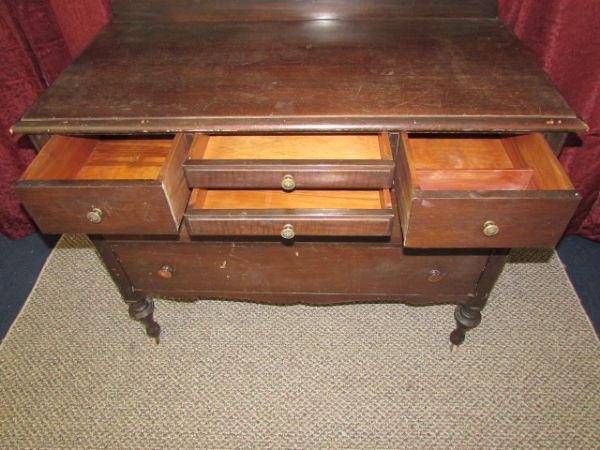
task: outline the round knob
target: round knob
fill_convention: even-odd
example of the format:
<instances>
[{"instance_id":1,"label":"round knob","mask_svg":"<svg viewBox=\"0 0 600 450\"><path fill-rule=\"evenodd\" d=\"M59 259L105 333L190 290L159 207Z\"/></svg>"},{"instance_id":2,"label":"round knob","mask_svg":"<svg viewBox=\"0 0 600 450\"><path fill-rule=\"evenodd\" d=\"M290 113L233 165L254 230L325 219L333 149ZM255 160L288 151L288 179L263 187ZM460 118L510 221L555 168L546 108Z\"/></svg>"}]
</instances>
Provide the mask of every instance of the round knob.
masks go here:
<instances>
[{"instance_id":1,"label":"round knob","mask_svg":"<svg viewBox=\"0 0 600 450\"><path fill-rule=\"evenodd\" d=\"M103 211L99 208L94 208L86 214L86 217L89 222L96 224L100 223L102 221L102 217Z\"/></svg>"},{"instance_id":2,"label":"round knob","mask_svg":"<svg viewBox=\"0 0 600 450\"><path fill-rule=\"evenodd\" d=\"M499 228L494 221L486 221L483 225L483 234L488 237L490 237L494 236L498 234L500 230Z\"/></svg>"},{"instance_id":3,"label":"round knob","mask_svg":"<svg viewBox=\"0 0 600 450\"><path fill-rule=\"evenodd\" d=\"M295 181L292 175L288 174L285 174L283 178L281 184L282 189L285 191L292 191L294 190L296 186Z\"/></svg>"},{"instance_id":4,"label":"round knob","mask_svg":"<svg viewBox=\"0 0 600 450\"><path fill-rule=\"evenodd\" d=\"M164 279L168 279L172 278L173 274L173 270L172 266L168 265L164 265L159 269L158 273L159 277L163 278Z\"/></svg>"},{"instance_id":5,"label":"round knob","mask_svg":"<svg viewBox=\"0 0 600 450\"><path fill-rule=\"evenodd\" d=\"M281 231L281 237L285 239L292 239L295 237L295 233L294 228L291 224L288 224L284 225Z\"/></svg>"},{"instance_id":6,"label":"round knob","mask_svg":"<svg viewBox=\"0 0 600 450\"><path fill-rule=\"evenodd\" d=\"M443 277L442 272L436 269L433 269L429 271L428 277L428 281L433 283L441 281Z\"/></svg>"}]
</instances>

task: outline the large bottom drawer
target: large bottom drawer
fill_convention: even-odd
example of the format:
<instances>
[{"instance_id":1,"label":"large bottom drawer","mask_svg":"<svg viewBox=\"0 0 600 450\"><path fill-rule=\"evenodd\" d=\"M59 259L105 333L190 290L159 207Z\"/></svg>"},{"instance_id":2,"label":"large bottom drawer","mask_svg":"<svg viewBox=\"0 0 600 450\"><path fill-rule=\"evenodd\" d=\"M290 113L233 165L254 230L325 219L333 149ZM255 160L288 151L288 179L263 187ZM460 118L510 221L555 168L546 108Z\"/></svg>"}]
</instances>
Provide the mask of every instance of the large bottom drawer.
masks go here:
<instances>
[{"instance_id":1,"label":"large bottom drawer","mask_svg":"<svg viewBox=\"0 0 600 450\"><path fill-rule=\"evenodd\" d=\"M148 295L182 297L213 297L260 300L282 303L324 303L375 300L395 300L411 303L461 302L475 293L477 283L488 259L488 254L451 254L447 252L419 251L407 254L401 246L370 243L317 243L305 242L286 245L276 242L155 242L111 241L109 245L122 265L134 289Z\"/></svg>"}]
</instances>

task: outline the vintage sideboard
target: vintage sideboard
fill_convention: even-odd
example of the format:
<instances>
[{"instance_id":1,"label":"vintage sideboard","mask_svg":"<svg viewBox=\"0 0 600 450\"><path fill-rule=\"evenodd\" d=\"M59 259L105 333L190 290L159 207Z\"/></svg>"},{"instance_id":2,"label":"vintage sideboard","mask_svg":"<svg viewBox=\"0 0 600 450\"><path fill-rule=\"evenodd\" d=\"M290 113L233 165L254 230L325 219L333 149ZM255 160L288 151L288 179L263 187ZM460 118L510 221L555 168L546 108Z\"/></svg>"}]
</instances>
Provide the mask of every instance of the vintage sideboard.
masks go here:
<instances>
[{"instance_id":1,"label":"vintage sideboard","mask_svg":"<svg viewBox=\"0 0 600 450\"><path fill-rule=\"evenodd\" d=\"M169 297L180 299L223 298L282 304L391 301L417 305L455 303L456 328L449 337L455 347L463 342L467 330L479 325L483 308L511 247L554 247L580 200L556 157L568 132L586 129L512 33L498 20L496 0L322 0L301 2L293 0L114 0L114 20L40 98L12 131L29 134L41 151L16 186L23 204L44 233L84 233L89 234L129 306L130 317L144 322L148 335L158 340L160 328L153 318L154 298Z\"/></svg>"}]
</instances>

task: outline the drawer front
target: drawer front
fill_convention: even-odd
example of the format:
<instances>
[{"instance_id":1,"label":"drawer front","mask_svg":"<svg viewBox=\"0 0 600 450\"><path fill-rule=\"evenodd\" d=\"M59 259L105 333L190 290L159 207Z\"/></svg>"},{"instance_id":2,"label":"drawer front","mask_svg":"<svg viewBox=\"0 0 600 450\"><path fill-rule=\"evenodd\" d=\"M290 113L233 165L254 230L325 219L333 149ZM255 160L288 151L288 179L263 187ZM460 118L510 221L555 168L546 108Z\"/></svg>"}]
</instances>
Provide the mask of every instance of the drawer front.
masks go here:
<instances>
[{"instance_id":1,"label":"drawer front","mask_svg":"<svg viewBox=\"0 0 600 450\"><path fill-rule=\"evenodd\" d=\"M306 236L391 236L393 214L384 210L378 211L350 210L296 210L287 212L282 210L265 210L261 211L243 210L224 212L217 209L186 213L185 222L190 235L195 236L280 236L285 239Z\"/></svg>"},{"instance_id":2,"label":"drawer front","mask_svg":"<svg viewBox=\"0 0 600 450\"><path fill-rule=\"evenodd\" d=\"M437 252L406 255L401 246L295 242L294 246L273 242L236 242L234 246L229 242L216 243L203 241L174 243L162 242L122 242L112 241L110 245L124 269L135 290L151 295L172 295L196 298L200 296L263 300L269 297L278 302L318 301L338 295L340 303L367 299L378 300L401 300L408 303L426 303L456 301L458 296L465 302L468 296L476 294L476 286L488 259L486 254L458 255ZM429 296L426 300L419 296Z\"/></svg>"},{"instance_id":3,"label":"drawer front","mask_svg":"<svg viewBox=\"0 0 600 450\"><path fill-rule=\"evenodd\" d=\"M554 247L562 235L580 200L556 158L540 134L522 136L487 138L465 138L457 137L435 138L402 136L398 153L396 181L404 242L407 247L426 248L499 248L522 247Z\"/></svg>"},{"instance_id":4,"label":"drawer front","mask_svg":"<svg viewBox=\"0 0 600 450\"><path fill-rule=\"evenodd\" d=\"M467 248L554 247L564 231L580 200L572 198L537 199L527 198L484 198L470 199L440 198L412 199L410 213L404 232L404 242L407 247L428 248Z\"/></svg>"},{"instance_id":5,"label":"drawer front","mask_svg":"<svg viewBox=\"0 0 600 450\"><path fill-rule=\"evenodd\" d=\"M236 161L186 161L184 168L189 187L224 188L261 188L272 189L281 188L285 190L304 189L335 189L346 188L363 189L390 188L392 184L394 168L394 161L362 161L352 162L340 160L334 161L300 161L266 160L241 163Z\"/></svg>"},{"instance_id":6,"label":"drawer front","mask_svg":"<svg viewBox=\"0 0 600 450\"><path fill-rule=\"evenodd\" d=\"M293 190L297 189L365 189L388 188L392 186L394 164L388 134L375 135L348 135L218 136L196 135L192 143L188 160L183 164L188 184L192 187L215 188L256 188Z\"/></svg>"},{"instance_id":7,"label":"drawer front","mask_svg":"<svg viewBox=\"0 0 600 450\"><path fill-rule=\"evenodd\" d=\"M177 234L190 193L181 167L191 140L181 134L172 139L103 139L53 136L18 182L16 188L23 205L44 233L126 234L146 234L150 235Z\"/></svg>"},{"instance_id":8,"label":"drawer front","mask_svg":"<svg viewBox=\"0 0 600 450\"><path fill-rule=\"evenodd\" d=\"M89 186L30 186L21 184L17 189L22 202L41 230L45 233L57 234L62 233L111 234L177 234L179 222L168 201L161 185L123 185L109 186L105 185Z\"/></svg>"},{"instance_id":9,"label":"drawer front","mask_svg":"<svg viewBox=\"0 0 600 450\"><path fill-rule=\"evenodd\" d=\"M304 236L391 236L393 213L389 191L298 191L287 193L279 191L251 190L208 190L194 189L184 221L191 236L280 236L285 239Z\"/></svg>"}]
</instances>

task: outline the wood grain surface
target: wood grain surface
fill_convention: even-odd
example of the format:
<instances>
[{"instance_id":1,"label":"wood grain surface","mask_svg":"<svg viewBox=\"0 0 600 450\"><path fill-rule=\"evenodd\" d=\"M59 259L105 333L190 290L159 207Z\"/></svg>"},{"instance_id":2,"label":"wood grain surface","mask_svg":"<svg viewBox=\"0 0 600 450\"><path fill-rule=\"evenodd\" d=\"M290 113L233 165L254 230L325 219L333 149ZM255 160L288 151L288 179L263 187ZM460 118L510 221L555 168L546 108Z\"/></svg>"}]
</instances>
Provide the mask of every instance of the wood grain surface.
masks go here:
<instances>
[{"instance_id":1,"label":"wood grain surface","mask_svg":"<svg viewBox=\"0 0 600 450\"><path fill-rule=\"evenodd\" d=\"M498 19L435 19L395 18L391 20L317 20L286 22L265 22L143 23L130 22L110 24L34 105L12 131L23 133L157 133L180 130L210 132L373 132L405 130L489 131L500 130L579 130L585 127L511 32Z\"/></svg>"},{"instance_id":2,"label":"wood grain surface","mask_svg":"<svg viewBox=\"0 0 600 450\"><path fill-rule=\"evenodd\" d=\"M184 169L190 187L224 188L257 188L280 189L284 175L289 175L293 177L296 189L366 189L391 188L394 168L393 160L236 160L190 160L184 163Z\"/></svg>"},{"instance_id":3,"label":"wood grain surface","mask_svg":"<svg viewBox=\"0 0 600 450\"><path fill-rule=\"evenodd\" d=\"M580 200L574 193L562 195L534 198L526 195L526 190L521 198L496 195L489 198L465 198L467 197L413 199L410 205L409 220L405 227L404 238L406 247L425 248L553 248L561 237ZM492 220L501 229L497 235L490 237L483 235L483 223Z\"/></svg>"},{"instance_id":4,"label":"wood grain surface","mask_svg":"<svg viewBox=\"0 0 600 450\"><path fill-rule=\"evenodd\" d=\"M185 224L191 236L279 236L284 226L292 226L296 236L390 236L392 232L393 214L391 197L388 190L376 191L297 191L289 193L280 191L260 190L210 190L194 189L185 218Z\"/></svg>"},{"instance_id":5,"label":"wood grain surface","mask_svg":"<svg viewBox=\"0 0 600 450\"><path fill-rule=\"evenodd\" d=\"M82 181L70 184L48 182L44 184L19 183L16 188L19 197L26 209L42 232L50 234L75 233L100 234L120 234L177 235L182 216L175 219L161 184L157 181L88 182ZM94 208L102 209L102 222L92 224L85 216Z\"/></svg>"},{"instance_id":6,"label":"wood grain surface","mask_svg":"<svg viewBox=\"0 0 600 450\"><path fill-rule=\"evenodd\" d=\"M445 169L433 170L429 169L427 170L417 170L417 174L420 187L425 190L525 190L530 184L532 179L533 170L529 169L502 169L498 170L484 169L467 169L443 170Z\"/></svg>"},{"instance_id":7,"label":"wood grain surface","mask_svg":"<svg viewBox=\"0 0 600 450\"><path fill-rule=\"evenodd\" d=\"M45 146L17 184L16 189L23 204L41 230L46 233L135 234L159 235L164 234L177 234L190 194L181 165L185 159L192 139L188 136L180 134L173 139L100 139L53 136ZM92 224L87 218L87 214L96 208L101 210L101 222Z\"/></svg>"},{"instance_id":8,"label":"wood grain surface","mask_svg":"<svg viewBox=\"0 0 600 450\"><path fill-rule=\"evenodd\" d=\"M216 160L238 159L247 160L274 159L290 160L333 159L364 160L393 159L389 152L384 153L379 144L379 135L257 135L209 136L207 140L204 135L195 135L189 153L189 159Z\"/></svg>"},{"instance_id":9,"label":"wood grain surface","mask_svg":"<svg viewBox=\"0 0 600 450\"><path fill-rule=\"evenodd\" d=\"M479 189L483 190L506 189L553 190L574 190L573 186L556 157L541 134L533 133L527 135L468 138L462 136L446 135L445 137L405 136L405 144L404 151L407 162L414 170L411 176L413 184L423 190L458 190Z\"/></svg>"},{"instance_id":10,"label":"wood grain surface","mask_svg":"<svg viewBox=\"0 0 600 450\"><path fill-rule=\"evenodd\" d=\"M192 187L219 188L257 188L282 189L282 179L287 176L294 180L294 189L367 189L391 187L394 164L388 134L374 135L244 135L210 136L196 133L191 146L188 160L183 164L188 184Z\"/></svg>"},{"instance_id":11,"label":"wood grain surface","mask_svg":"<svg viewBox=\"0 0 600 450\"><path fill-rule=\"evenodd\" d=\"M384 191L370 190L365 191L351 190L318 190L287 192L279 190L209 190L195 189L190 202L190 208L195 209L297 209L302 208L319 209L372 209L391 208L389 201L389 196L385 196Z\"/></svg>"},{"instance_id":12,"label":"wood grain surface","mask_svg":"<svg viewBox=\"0 0 600 450\"><path fill-rule=\"evenodd\" d=\"M153 242L151 246L144 242L108 241L136 291L152 295L166 294L187 297L213 296L285 303L337 303L372 300L393 300L417 304L426 304L448 302L465 303L474 297L479 279L488 259L486 254L459 255L433 251L407 255L401 246L348 244L300 243L285 245L275 242L232 243L198 242L183 243ZM161 278L157 272L164 265L172 266L173 270L171 279ZM442 279L435 282L429 281L431 269L439 271Z\"/></svg>"},{"instance_id":13,"label":"wood grain surface","mask_svg":"<svg viewBox=\"0 0 600 450\"><path fill-rule=\"evenodd\" d=\"M53 136L43 148L21 177L24 180L151 180L158 179L173 144L172 139L141 139L137 138L121 139L98 139L62 136Z\"/></svg>"},{"instance_id":14,"label":"wood grain surface","mask_svg":"<svg viewBox=\"0 0 600 450\"><path fill-rule=\"evenodd\" d=\"M466 139L454 137L432 139L418 138L403 134L397 154L396 182L405 246L421 248L464 248L555 247L580 200L558 161L541 134L533 133L528 135ZM497 235L487 236L483 233L484 223L492 220L499 228Z\"/></svg>"}]
</instances>

